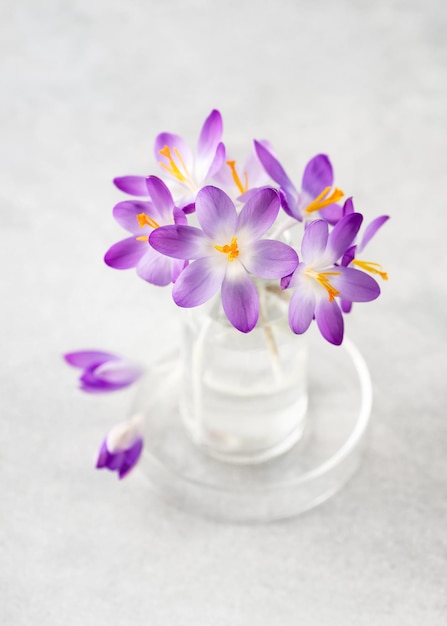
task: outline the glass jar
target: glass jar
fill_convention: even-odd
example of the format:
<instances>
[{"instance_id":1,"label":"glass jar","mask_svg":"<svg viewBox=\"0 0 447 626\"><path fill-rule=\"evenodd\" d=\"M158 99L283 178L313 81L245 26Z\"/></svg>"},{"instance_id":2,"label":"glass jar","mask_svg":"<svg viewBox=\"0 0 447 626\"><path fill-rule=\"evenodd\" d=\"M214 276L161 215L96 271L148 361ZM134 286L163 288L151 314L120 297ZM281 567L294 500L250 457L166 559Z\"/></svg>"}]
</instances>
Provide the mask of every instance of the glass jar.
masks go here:
<instances>
[{"instance_id":1,"label":"glass jar","mask_svg":"<svg viewBox=\"0 0 447 626\"><path fill-rule=\"evenodd\" d=\"M260 298L260 314L257 326L249 333L245 334L234 328L227 319L222 309L220 296L203 306L185 311L181 359L182 375L179 402L181 416L194 442L208 454L226 462L244 464L259 463L273 458L288 450L302 437L305 426L308 399L307 388L307 360L306 337L293 335L288 323L288 296L276 285L265 283L258 287Z\"/></svg>"}]
</instances>

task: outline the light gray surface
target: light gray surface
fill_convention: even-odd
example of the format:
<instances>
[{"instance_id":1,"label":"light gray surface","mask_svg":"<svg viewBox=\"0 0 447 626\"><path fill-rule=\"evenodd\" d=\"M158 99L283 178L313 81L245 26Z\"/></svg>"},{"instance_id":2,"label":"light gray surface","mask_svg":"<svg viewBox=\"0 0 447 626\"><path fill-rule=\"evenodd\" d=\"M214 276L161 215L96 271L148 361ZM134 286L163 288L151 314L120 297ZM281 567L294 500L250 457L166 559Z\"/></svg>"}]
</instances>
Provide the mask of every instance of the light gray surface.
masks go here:
<instances>
[{"instance_id":1,"label":"light gray surface","mask_svg":"<svg viewBox=\"0 0 447 626\"><path fill-rule=\"evenodd\" d=\"M446 231L447 5L443 1L309 2L282 0L262 6L253 1L204 2L14 0L1 4L1 238L1 312L2 316L0 494L0 622L6 626L102 626L109 623L158 626L335 625L440 625L446 623L447 434L446 423ZM169 295L144 284L131 272L117 273L102 265L102 254L122 234L109 213L121 196L109 182L114 175L153 172L152 140L160 130L176 131L194 141L204 117L215 106L224 114L226 143L242 158L252 138L269 138L297 181L307 158L320 151L331 154L338 184L351 192L368 218L390 212L392 219L369 250L391 274L380 301L356 309L347 328L370 365L376 399L369 447L361 471L335 499L296 520L257 527L214 524L171 509L151 495L138 472L120 485L113 475L92 470L97 447L107 429L125 414L129 396L90 398L75 390L75 373L60 362L62 351L93 346L150 359L163 347L160 329L173 310Z\"/></svg>"}]
</instances>

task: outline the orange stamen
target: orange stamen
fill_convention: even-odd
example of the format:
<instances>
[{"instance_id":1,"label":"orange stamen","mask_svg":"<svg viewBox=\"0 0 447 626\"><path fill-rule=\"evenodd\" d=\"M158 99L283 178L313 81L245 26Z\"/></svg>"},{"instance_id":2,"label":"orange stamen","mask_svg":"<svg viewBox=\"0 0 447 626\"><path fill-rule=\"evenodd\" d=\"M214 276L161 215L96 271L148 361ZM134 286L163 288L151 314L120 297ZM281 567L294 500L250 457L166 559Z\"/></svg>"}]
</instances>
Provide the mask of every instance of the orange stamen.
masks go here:
<instances>
[{"instance_id":1,"label":"orange stamen","mask_svg":"<svg viewBox=\"0 0 447 626\"><path fill-rule=\"evenodd\" d=\"M383 280L388 280L388 274L384 271L382 266L380 264L371 262L354 259L352 262L352 264L366 271L374 274L378 274Z\"/></svg>"},{"instance_id":2,"label":"orange stamen","mask_svg":"<svg viewBox=\"0 0 447 626\"><path fill-rule=\"evenodd\" d=\"M232 161L226 161L226 163L230 168L232 177L241 194L245 193L248 189L248 176L246 171L244 171L244 183L241 181L236 169L236 161L234 160Z\"/></svg>"},{"instance_id":3,"label":"orange stamen","mask_svg":"<svg viewBox=\"0 0 447 626\"><path fill-rule=\"evenodd\" d=\"M178 150L174 146L173 151L183 169L183 173L179 168L174 159L171 153L171 148L167 145L159 151L160 154L168 159L168 164L159 161L160 166L162 167L169 173L182 183L186 183L188 181L189 175L185 164Z\"/></svg>"},{"instance_id":4,"label":"orange stamen","mask_svg":"<svg viewBox=\"0 0 447 626\"><path fill-rule=\"evenodd\" d=\"M228 260L231 262L239 256L239 251L236 237L232 237L230 245L226 244L223 246L215 245L214 248L220 252L228 255Z\"/></svg>"},{"instance_id":5,"label":"orange stamen","mask_svg":"<svg viewBox=\"0 0 447 626\"><path fill-rule=\"evenodd\" d=\"M305 209L305 213L310 213L321 210L323 208L333 203L338 202L344 195L343 191L337 188L336 187L328 197L328 195L332 188L326 187Z\"/></svg>"},{"instance_id":6,"label":"orange stamen","mask_svg":"<svg viewBox=\"0 0 447 626\"><path fill-rule=\"evenodd\" d=\"M335 271L329 272L320 272L320 273L310 269L306 269L306 275L313 278L318 281L321 286L328 292L329 300L331 303L340 292L332 286L330 282L328 276L336 275L340 275L340 272Z\"/></svg>"},{"instance_id":7,"label":"orange stamen","mask_svg":"<svg viewBox=\"0 0 447 626\"><path fill-rule=\"evenodd\" d=\"M145 213L141 213L136 216L136 217L139 224L140 228L142 228L146 225L147 225L154 229L159 228L159 224L151 217L149 216Z\"/></svg>"}]
</instances>

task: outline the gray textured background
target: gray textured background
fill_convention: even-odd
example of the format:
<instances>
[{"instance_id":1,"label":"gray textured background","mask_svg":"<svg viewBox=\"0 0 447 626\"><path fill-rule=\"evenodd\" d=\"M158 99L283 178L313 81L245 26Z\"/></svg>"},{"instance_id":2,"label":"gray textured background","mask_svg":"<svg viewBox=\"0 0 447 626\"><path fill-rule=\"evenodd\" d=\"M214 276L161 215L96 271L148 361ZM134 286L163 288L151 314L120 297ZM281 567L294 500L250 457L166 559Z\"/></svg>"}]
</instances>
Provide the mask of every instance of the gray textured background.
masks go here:
<instances>
[{"instance_id":1,"label":"gray textured background","mask_svg":"<svg viewBox=\"0 0 447 626\"><path fill-rule=\"evenodd\" d=\"M1 55L1 273L0 622L6 626L102 626L109 623L158 626L335 625L442 625L446 618L447 449L446 408L446 255L447 6L442 0L314 1L279 0L265 5L248 0L206 1L5 0L0 7ZM114 175L155 171L151 143L160 130L176 131L194 141L204 118L214 106L224 114L226 144L243 157L252 138L269 138L297 180L307 159L319 151L330 153L338 184L350 191L368 218L388 212L393 216L369 250L391 275L380 300L354 311L347 328L369 363L375 390L374 420L365 461L359 473L336 498L295 520L263 526L237 526L212 523L169 508L148 492L138 471L120 485L114 475L92 470L98 444L107 430L124 415L130 397L92 398L77 392L74 371L62 365L61 352L93 346L150 359L163 346L159 329L173 310L169 294L144 284L131 272L115 272L102 264L102 253L123 234L111 218L111 206L123 197L109 183Z\"/></svg>"}]
</instances>

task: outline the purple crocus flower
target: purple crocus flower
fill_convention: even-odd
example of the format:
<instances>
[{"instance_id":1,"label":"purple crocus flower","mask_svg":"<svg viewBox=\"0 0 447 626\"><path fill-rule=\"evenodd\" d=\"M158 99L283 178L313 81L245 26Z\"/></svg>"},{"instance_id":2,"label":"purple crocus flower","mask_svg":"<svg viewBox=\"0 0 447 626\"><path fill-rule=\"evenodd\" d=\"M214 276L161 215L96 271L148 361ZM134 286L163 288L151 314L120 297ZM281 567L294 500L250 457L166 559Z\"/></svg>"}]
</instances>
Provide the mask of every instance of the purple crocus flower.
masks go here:
<instances>
[{"instance_id":1,"label":"purple crocus flower","mask_svg":"<svg viewBox=\"0 0 447 626\"><path fill-rule=\"evenodd\" d=\"M113 214L118 223L132 234L133 236L120 241L113 245L107 252L104 258L106 264L115 269L123 269L136 268L137 274L146 281L155 285L164 286L175 281L185 265L182 261L172 259L160 254L148 244L149 235L155 229L168 224L186 224L186 217L182 210L175 207L172 195L162 180L153 175L144 180L152 202L135 201L125 201L118 204L114 207Z\"/></svg>"},{"instance_id":2,"label":"purple crocus flower","mask_svg":"<svg viewBox=\"0 0 447 626\"><path fill-rule=\"evenodd\" d=\"M363 235L360 240L359 244L349 247L343 256L341 263L342 266L347 266L351 265L367 272L378 275L384 280L388 280L388 276L380 264L368 261L358 259L357 254L362 252L371 239L374 237L377 232L389 218L389 216L384 215L376 218L365 228ZM351 311L352 307L352 302L342 299L341 301L341 305L343 312L347 313Z\"/></svg>"},{"instance_id":3,"label":"purple crocus flower","mask_svg":"<svg viewBox=\"0 0 447 626\"><path fill-rule=\"evenodd\" d=\"M95 393L101 393L115 391L127 387L136 381L144 371L138 364L110 353L99 351L88 350L86 351L78 351L65 354L64 357L67 363L72 366L83 370L80 379L80 389L86 392Z\"/></svg>"},{"instance_id":4,"label":"purple crocus flower","mask_svg":"<svg viewBox=\"0 0 447 626\"><path fill-rule=\"evenodd\" d=\"M352 268L336 265L337 261L342 257L354 239L360 227L363 217L358 213L353 213L343 217L329 234L327 221L317 220L309 224L304 233L302 243L302 260L293 274L282 281L283 288L294 288L289 307L289 323L293 332L300 335L306 331L315 317L318 328L325 339L332 344L340 345L343 339L344 327L343 317L336 296L351 301L364 302L374 300L380 293L380 289L375 280L363 272Z\"/></svg>"},{"instance_id":5,"label":"purple crocus flower","mask_svg":"<svg viewBox=\"0 0 447 626\"><path fill-rule=\"evenodd\" d=\"M314 215L318 212L318 216L333 224L337 223L344 215L342 207L336 203L344 196L342 191L336 188L332 190L333 180L333 169L329 158L323 154L319 154L312 158L306 165L302 179L301 192L297 190L282 165L263 142L255 141L255 147L258 157L267 173L279 186L283 207L287 214L299 221L308 221L314 219Z\"/></svg>"},{"instance_id":6,"label":"purple crocus flower","mask_svg":"<svg viewBox=\"0 0 447 626\"><path fill-rule=\"evenodd\" d=\"M223 129L222 117L219 111L213 110L206 119L201 130L196 150L194 155L185 141L178 135L165 132L161 133L156 137L154 149L156 158L167 176L166 181L171 183L171 188L174 196L177 200L177 205L189 213L193 208L196 194L207 180L211 180L225 162L225 147L221 140Z\"/></svg>"},{"instance_id":7,"label":"purple crocus flower","mask_svg":"<svg viewBox=\"0 0 447 626\"><path fill-rule=\"evenodd\" d=\"M170 186L178 206L187 213L194 210L194 201L196 193L206 180L212 179L225 161L225 146L221 141L223 130L222 116L218 110L213 110L205 120L200 133L195 156L183 138L178 135L166 132L161 133L156 137L154 149L156 160L164 171L164 179ZM121 191L134 196L147 197L146 176L129 175L115 178L114 183Z\"/></svg>"},{"instance_id":8,"label":"purple crocus flower","mask_svg":"<svg viewBox=\"0 0 447 626\"><path fill-rule=\"evenodd\" d=\"M96 465L97 469L106 468L112 471L117 471L120 479L124 478L138 462L143 448L143 438L141 434L138 420L134 420L121 423L112 428L102 443Z\"/></svg>"},{"instance_id":9,"label":"purple crocus flower","mask_svg":"<svg viewBox=\"0 0 447 626\"><path fill-rule=\"evenodd\" d=\"M276 218L280 207L280 198L274 189L263 189L250 198L238 215L235 206L226 193L215 187L204 187L197 195L196 204L197 218L202 229L183 225L167 226L153 231L149 240L153 247L164 254L177 258L193 260L181 273L173 288L173 299L180 307L195 307L207 301L221 289L222 304L229 321L241 332L250 332L256 324L259 314L259 300L257 290L248 272L265 279L279 278L291 273L296 267L298 260L296 252L284 243L261 238L271 226Z\"/></svg>"}]
</instances>

